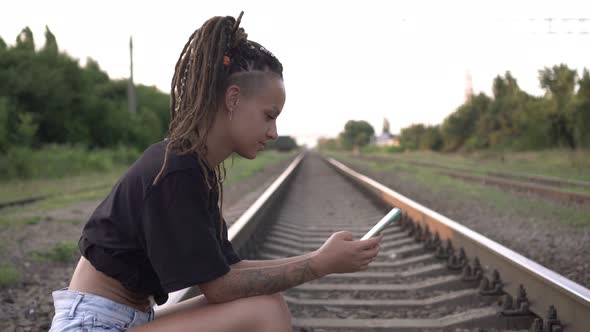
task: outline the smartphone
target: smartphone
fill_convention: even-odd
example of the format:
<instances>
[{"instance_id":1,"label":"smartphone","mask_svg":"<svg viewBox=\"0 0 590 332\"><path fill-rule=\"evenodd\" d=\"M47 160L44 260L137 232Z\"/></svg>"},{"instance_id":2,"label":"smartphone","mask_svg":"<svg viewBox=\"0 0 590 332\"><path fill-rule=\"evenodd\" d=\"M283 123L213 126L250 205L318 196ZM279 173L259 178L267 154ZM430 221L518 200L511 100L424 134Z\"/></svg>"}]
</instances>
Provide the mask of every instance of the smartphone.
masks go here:
<instances>
[{"instance_id":1,"label":"smartphone","mask_svg":"<svg viewBox=\"0 0 590 332\"><path fill-rule=\"evenodd\" d=\"M361 238L361 240L364 240L377 236L401 214L401 210L398 208L394 208L388 213Z\"/></svg>"}]
</instances>

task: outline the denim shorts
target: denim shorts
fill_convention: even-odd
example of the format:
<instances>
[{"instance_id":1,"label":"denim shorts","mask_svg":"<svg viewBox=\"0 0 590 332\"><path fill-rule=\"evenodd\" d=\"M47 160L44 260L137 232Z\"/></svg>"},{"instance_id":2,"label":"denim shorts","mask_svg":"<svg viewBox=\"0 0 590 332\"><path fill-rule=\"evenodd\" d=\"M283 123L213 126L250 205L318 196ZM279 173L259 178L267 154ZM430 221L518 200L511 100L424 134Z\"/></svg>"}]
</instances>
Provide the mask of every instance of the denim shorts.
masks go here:
<instances>
[{"instance_id":1,"label":"denim shorts","mask_svg":"<svg viewBox=\"0 0 590 332\"><path fill-rule=\"evenodd\" d=\"M154 313L153 308L148 312L143 312L129 306L115 302L109 299L96 295L81 292L73 291L63 288L52 293L55 307L55 314L49 332L82 332L105 331L114 332L125 331L129 328L150 322L154 319Z\"/></svg>"}]
</instances>

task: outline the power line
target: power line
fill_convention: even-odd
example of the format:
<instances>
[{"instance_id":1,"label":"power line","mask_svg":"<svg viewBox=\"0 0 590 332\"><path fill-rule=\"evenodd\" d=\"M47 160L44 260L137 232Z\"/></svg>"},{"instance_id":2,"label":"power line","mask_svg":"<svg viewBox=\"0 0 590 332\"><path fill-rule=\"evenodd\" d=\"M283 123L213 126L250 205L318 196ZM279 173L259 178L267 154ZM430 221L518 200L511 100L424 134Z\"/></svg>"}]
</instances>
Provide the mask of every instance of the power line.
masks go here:
<instances>
[{"instance_id":1,"label":"power line","mask_svg":"<svg viewBox=\"0 0 590 332\"><path fill-rule=\"evenodd\" d=\"M583 35L589 34L588 30L583 30L582 26L590 22L590 18L548 18L544 19L548 26L548 34L553 34L557 33L552 30L556 24L562 28L566 27L568 28L561 33L570 34L585 34ZM573 30L570 28L574 27L577 29Z\"/></svg>"},{"instance_id":2,"label":"power line","mask_svg":"<svg viewBox=\"0 0 590 332\"><path fill-rule=\"evenodd\" d=\"M130 59L130 75L128 85L128 106L129 112L134 113L138 112L137 111L136 93L135 88L133 77L133 45L132 38L131 36L129 41Z\"/></svg>"},{"instance_id":3,"label":"power line","mask_svg":"<svg viewBox=\"0 0 590 332\"><path fill-rule=\"evenodd\" d=\"M402 18L397 21L403 25L422 24L438 24L437 29L427 29L433 31L437 31L446 27L456 27L460 26L461 30L467 28L476 30L481 27L487 24L500 31L504 30L509 33L517 33L526 32L534 34L547 34L586 35L590 34L590 18L586 17L556 17L534 18L484 18L470 17L460 18L444 16L438 16L425 19L416 19Z\"/></svg>"}]
</instances>

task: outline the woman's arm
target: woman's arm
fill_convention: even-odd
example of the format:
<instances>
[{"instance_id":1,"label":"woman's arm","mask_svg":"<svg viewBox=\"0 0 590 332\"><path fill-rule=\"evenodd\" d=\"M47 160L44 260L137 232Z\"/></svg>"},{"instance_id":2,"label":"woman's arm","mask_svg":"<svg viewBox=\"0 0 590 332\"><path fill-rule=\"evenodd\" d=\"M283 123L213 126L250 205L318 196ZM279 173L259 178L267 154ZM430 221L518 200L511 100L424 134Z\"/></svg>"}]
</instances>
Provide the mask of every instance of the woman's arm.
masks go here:
<instances>
[{"instance_id":1,"label":"woman's arm","mask_svg":"<svg viewBox=\"0 0 590 332\"><path fill-rule=\"evenodd\" d=\"M235 264L231 265L231 269L238 269L255 268L273 266L288 264L294 262L301 261L310 258L313 254L313 252L302 255L285 258L268 260L242 260Z\"/></svg>"},{"instance_id":2,"label":"woman's arm","mask_svg":"<svg viewBox=\"0 0 590 332\"><path fill-rule=\"evenodd\" d=\"M368 265L378 253L381 236L367 240L359 241L352 241L352 234L348 232L339 232L332 235L321 248L309 254L285 259L280 265L270 265L241 268L233 268L225 275L209 282L198 285L209 303L220 303L246 297L261 295L268 295L280 292L331 273L339 273L354 272L366 269ZM257 265L262 263L252 263Z\"/></svg>"},{"instance_id":3,"label":"woman's arm","mask_svg":"<svg viewBox=\"0 0 590 332\"><path fill-rule=\"evenodd\" d=\"M198 285L207 299L209 303L220 303L235 300L241 298L260 295L270 295L318 278L323 276L317 260L314 260L315 255L312 253L309 257L302 260L279 265L260 267L237 269L232 268L227 274L210 282Z\"/></svg>"}]
</instances>

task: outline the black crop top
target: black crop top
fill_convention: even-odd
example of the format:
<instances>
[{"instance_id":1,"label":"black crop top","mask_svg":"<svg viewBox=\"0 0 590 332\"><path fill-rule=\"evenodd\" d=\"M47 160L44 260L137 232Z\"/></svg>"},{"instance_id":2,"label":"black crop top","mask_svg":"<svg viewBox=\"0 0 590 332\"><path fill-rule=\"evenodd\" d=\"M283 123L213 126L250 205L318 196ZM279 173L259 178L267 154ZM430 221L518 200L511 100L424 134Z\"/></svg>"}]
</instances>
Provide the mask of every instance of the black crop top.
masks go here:
<instances>
[{"instance_id":1,"label":"black crop top","mask_svg":"<svg viewBox=\"0 0 590 332\"><path fill-rule=\"evenodd\" d=\"M166 167L155 187L152 183L163 163L166 141L162 141L149 147L127 171L115 185L110 193L92 214L83 229L79 244L81 254L89 260L96 269L118 280L129 290L142 295L153 295L155 302L160 305L168 301L167 293L216 279L229 271L229 266L240 261L227 237L227 225L220 222L217 190L209 190L195 155L178 155L170 150ZM211 170L207 176L215 174Z\"/></svg>"}]
</instances>

